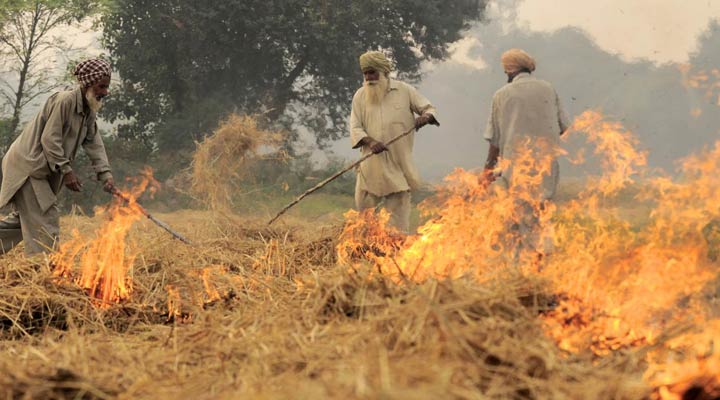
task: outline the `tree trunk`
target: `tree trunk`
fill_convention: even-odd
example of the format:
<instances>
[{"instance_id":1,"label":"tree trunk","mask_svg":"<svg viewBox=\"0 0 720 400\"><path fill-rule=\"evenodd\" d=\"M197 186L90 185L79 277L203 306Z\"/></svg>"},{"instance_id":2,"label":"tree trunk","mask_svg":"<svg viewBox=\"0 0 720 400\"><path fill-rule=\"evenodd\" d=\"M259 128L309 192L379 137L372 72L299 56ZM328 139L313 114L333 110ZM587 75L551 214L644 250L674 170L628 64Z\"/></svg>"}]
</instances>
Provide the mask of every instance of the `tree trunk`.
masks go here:
<instances>
[{"instance_id":1,"label":"tree trunk","mask_svg":"<svg viewBox=\"0 0 720 400\"><path fill-rule=\"evenodd\" d=\"M292 86L294 83L303 72L307 64L306 57L303 57L295 66L288 75L278 86L275 91L275 98L271 100L275 106L272 111L268 113L269 119L274 120L283 115L288 103L291 99L292 91Z\"/></svg>"},{"instance_id":2,"label":"tree trunk","mask_svg":"<svg viewBox=\"0 0 720 400\"><path fill-rule=\"evenodd\" d=\"M37 40L36 35L37 27L41 13L41 7L39 3L36 3L30 33L29 33L27 50L23 57L18 86L15 96L15 103L13 109L13 114L10 127L10 132L16 132L20 121L20 115L22 111L25 86L27 79L34 49L37 44Z\"/></svg>"}]
</instances>

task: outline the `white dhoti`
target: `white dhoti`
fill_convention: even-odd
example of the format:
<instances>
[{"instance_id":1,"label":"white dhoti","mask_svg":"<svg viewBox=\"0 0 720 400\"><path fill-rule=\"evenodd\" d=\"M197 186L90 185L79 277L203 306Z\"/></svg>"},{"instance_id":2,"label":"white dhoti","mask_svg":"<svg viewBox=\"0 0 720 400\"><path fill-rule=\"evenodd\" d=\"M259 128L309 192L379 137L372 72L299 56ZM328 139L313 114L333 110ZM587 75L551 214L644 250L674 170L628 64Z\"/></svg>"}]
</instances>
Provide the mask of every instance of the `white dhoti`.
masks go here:
<instances>
[{"instance_id":1,"label":"white dhoti","mask_svg":"<svg viewBox=\"0 0 720 400\"><path fill-rule=\"evenodd\" d=\"M405 191L392 193L385 196L378 196L356 187L355 198L356 208L360 211L371 208L377 208L381 204L390 214L390 224L405 234L409 234L409 221L411 206L411 195L410 191Z\"/></svg>"}]
</instances>

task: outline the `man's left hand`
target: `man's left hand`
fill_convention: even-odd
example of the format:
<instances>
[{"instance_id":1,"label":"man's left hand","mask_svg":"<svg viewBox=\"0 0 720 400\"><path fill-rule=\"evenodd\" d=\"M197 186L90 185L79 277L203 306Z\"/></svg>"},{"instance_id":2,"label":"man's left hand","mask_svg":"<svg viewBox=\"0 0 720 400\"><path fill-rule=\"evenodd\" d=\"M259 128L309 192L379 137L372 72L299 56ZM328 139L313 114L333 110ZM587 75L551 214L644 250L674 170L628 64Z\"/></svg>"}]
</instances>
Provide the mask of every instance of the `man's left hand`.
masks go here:
<instances>
[{"instance_id":1,"label":"man's left hand","mask_svg":"<svg viewBox=\"0 0 720 400\"><path fill-rule=\"evenodd\" d=\"M103 190L106 192L111 193L115 190L114 182L113 178L109 178L104 182L103 186Z\"/></svg>"},{"instance_id":2,"label":"man's left hand","mask_svg":"<svg viewBox=\"0 0 720 400\"><path fill-rule=\"evenodd\" d=\"M421 128L429 123L432 119L432 115L428 114L422 114L415 119L415 128L416 130Z\"/></svg>"}]
</instances>

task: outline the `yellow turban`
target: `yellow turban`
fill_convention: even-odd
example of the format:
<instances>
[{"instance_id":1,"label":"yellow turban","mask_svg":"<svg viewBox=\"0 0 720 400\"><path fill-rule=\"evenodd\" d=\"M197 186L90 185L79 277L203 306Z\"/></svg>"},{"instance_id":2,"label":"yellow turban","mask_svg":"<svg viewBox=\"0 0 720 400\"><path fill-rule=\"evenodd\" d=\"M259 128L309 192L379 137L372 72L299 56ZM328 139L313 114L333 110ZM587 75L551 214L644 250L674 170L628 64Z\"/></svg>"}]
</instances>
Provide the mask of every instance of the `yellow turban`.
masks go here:
<instances>
[{"instance_id":1,"label":"yellow turban","mask_svg":"<svg viewBox=\"0 0 720 400\"><path fill-rule=\"evenodd\" d=\"M359 61L362 72L368 69L374 69L383 72L387 74L391 71L391 63L383 53L379 51L368 51L360 56Z\"/></svg>"},{"instance_id":2,"label":"yellow turban","mask_svg":"<svg viewBox=\"0 0 720 400\"><path fill-rule=\"evenodd\" d=\"M520 49L511 49L502 54L501 61L506 72L517 72L525 69L532 72L536 69L535 62L532 56Z\"/></svg>"}]
</instances>

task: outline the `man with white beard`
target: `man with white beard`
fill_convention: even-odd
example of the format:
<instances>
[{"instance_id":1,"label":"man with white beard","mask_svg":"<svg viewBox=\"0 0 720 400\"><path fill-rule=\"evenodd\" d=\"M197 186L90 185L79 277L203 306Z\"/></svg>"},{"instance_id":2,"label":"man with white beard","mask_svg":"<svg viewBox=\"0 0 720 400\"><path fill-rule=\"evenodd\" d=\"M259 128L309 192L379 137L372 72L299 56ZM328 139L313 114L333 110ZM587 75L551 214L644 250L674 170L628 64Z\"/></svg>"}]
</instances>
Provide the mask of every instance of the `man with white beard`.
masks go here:
<instances>
[{"instance_id":1,"label":"man with white beard","mask_svg":"<svg viewBox=\"0 0 720 400\"><path fill-rule=\"evenodd\" d=\"M363 87L356 92L352 101L352 110L350 118L351 142L353 148L361 148L363 155L373 151L376 155L364 161L357 169L357 177L355 193L355 201L358 211L377 207L382 202L391 216L390 223L403 233L409 233L409 224L411 191L420 187L420 179L412 158L414 134L409 135L386 147L384 143L412 129L416 130L429 123L438 125L436 108L412 86L390 78L391 64L384 54L378 51L369 51L362 55L359 60L364 79Z\"/></svg>"},{"instance_id":2,"label":"man with white beard","mask_svg":"<svg viewBox=\"0 0 720 400\"><path fill-rule=\"evenodd\" d=\"M56 93L50 96L41 110L10 146L2 161L2 183L0 189L0 208L11 204L16 212L0 222L0 247L5 253L25 239L25 253L29 255L51 251L57 244L59 233L59 215L56 197L63 185L74 191L80 191L83 186L71 165L81 144L84 149L100 182L104 182L104 190L111 191L114 183L102 138L97 129L96 115L102 104L103 98L107 96L111 77L111 68L108 62L98 59L91 59L79 63L73 71L79 85L73 89Z\"/></svg>"}]
</instances>

